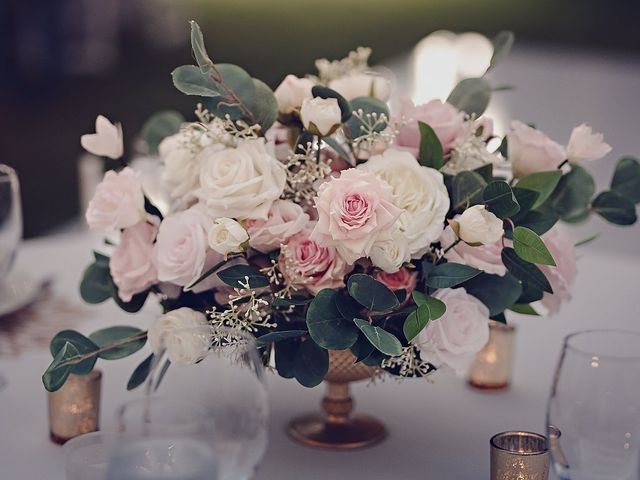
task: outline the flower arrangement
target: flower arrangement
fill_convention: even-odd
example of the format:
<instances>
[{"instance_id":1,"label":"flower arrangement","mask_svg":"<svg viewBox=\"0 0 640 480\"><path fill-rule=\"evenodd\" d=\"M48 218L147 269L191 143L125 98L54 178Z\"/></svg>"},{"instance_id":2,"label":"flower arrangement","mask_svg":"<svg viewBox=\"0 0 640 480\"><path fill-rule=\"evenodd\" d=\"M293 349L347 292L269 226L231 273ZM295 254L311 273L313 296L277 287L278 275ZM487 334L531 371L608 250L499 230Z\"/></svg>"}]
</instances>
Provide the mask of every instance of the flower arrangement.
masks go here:
<instances>
[{"instance_id":1,"label":"flower arrangement","mask_svg":"<svg viewBox=\"0 0 640 480\"><path fill-rule=\"evenodd\" d=\"M340 61L318 60L317 74L299 78L289 74L274 91L236 65L213 63L206 50L199 26L191 22L191 42L196 65L180 66L171 74L177 90L199 98L194 121L188 122L174 112L160 112L145 125L143 136L151 152L156 152L169 204L156 206L144 189L140 175L123 161L122 128L99 115L95 133L81 137L87 151L120 161L122 166L106 173L87 209L86 219L91 229L109 235L109 256L99 252L85 272L79 292L88 303L100 303L112 297L125 312L138 312L150 295L158 299L165 313L146 331L127 326L110 327L86 336L70 329L59 333L51 342L52 363L42 377L46 389L53 391L61 387L70 373L89 373L98 358L115 359L131 355L147 342L157 354L161 336L179 336L182 327L205 325L233 327L253 334L266 364L272 363L279 374L310 388L321 383L329 367L329 350L351 350L354 360L401 377L422 377L444 367L462 371L488 340L490 319L505 323L505 310L536 316L540 310L553 315L568 297L575 277L574 245L555 226L558 221L579 222L594 213L615 224L628 225L636 221L635 203L640 201L640 163L629 156L619 161L609 189L596 195L594 181L581 163L602 158L612 149L584 123L574 129L565 147L535 128L516 121L502 140L494 134L491 120L483 115L493 90L487 77L463 79L444 102L436 99L419 106L406 99L391 102L390 82L368 68L369 49L359 48ZM175 338L168 351L172 363L195 363L211 345L187 338ZM497 36L490 70L505 55L514 39L505 31ZM127 388L139 386L148 374L153 354L134 370Z\"/></svg>"}]
</instances>

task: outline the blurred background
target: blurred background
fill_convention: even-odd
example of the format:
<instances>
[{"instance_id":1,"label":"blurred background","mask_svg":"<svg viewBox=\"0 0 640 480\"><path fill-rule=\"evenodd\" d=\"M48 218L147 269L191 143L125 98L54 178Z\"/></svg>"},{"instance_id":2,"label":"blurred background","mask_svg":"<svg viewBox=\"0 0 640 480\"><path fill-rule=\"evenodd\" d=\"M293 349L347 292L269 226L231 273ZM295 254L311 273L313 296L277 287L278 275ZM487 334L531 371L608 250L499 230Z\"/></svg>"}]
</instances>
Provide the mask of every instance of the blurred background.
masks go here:
<instances>
[{"instance_id":1,"label":"blurred background","mask_svg":"<svg viewBox=\"0 0 640 480\"><path fill-rule=\"evenodd\" d=\"M125 147L129 146L146 119L156 110L177 109L190 118L196 102L173 89L169 74L174 67L191 62L188 20L194 18L202 25L208 50L215 61L237 63L275 88L286 73L315 73L314 58L341 58L358 45L373 47L372 64L384 64L397 72L396 94L407 94L424 102L430 79L437 83L440 69L437 59L425 66L424 62L438 54L424 46L411 55L416 43L436 30L475 31L491 37L503 28L516 32L516 48L495 74L496 84L517 86L517 91L498 94L491 108L503 132L512 116L533 123L561 143L565 143L572 127L586 120L615 148L610 158L592 169L610 172L617 157L627 153L640 154L637 114L640 110L637 89L640 85L640 37L637 33L640 5L637 0L333 0L312 1L277 0L0 0L0 161L16 168L21 178L26 237L41 235L78 216L79 210L78 173L79 135L93 131L94 118L99 112L124 125ZM474 44L465 55L470 63L482 56L482 42ZM449 56L439 64L446 69Z\"/></svg>"}]
</instances>

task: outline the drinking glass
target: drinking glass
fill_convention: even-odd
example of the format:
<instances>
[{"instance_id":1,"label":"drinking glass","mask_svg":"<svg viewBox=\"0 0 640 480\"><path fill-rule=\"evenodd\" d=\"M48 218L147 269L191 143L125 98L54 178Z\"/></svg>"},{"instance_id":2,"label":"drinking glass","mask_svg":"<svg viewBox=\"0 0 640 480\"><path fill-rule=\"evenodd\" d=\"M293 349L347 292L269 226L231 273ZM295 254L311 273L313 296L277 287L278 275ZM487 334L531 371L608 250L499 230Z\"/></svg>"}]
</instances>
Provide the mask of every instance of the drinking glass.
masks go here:
<instances>
[{"instance_id":1,"label":"drinking glass","mask_svg":"<svg viewBox=\"0 0 640 480\"><path fill-rule=\"evenodd\" d=\"M112 450L116 442L116 434L112 432L103 432L99 431L80 435L66 442L63 447L65 454L65 468L67 480L105 480L107 468Z\"/></svg>"},{"instance_id":2,"label":"drinking glass","mask_svg":"<svg viewBox=\"0 0 640 480\"><path fill-rule=\"evenodd\" d=\"M18 176L14 169L4 164L0 164L0 288L10 271L14 261L18 245L22 236L22 217L20 199L20 190Z\"/></svg>"},{"instance_id":3,"label":"drinking glass","mask_svg":"<svg viewBox=\"0 0 640 480\"><path fill-rule=\"evenodd\" d=\"M168 438L175 436L206 443L213 450L220 480L245 480L250 478L265 452L267 440L268 407L264 368L257 351L254 338L250 334L227 328L197 327L173 330L161 339L162 347L147 383L148 397L122 406L117 414L118 427L122 431L147 437ZM171 362L170 358L177 345L181 347L185 345L213 345L193 364L182 364L177 361Z\"/></svg>"},{"instance_id":4,"label":"drinking glass","mask_svg":"<svg viewBox=\"0 0 640 480\"><path fill-rule=\"evenodd\" d=\"M563 480L637 480L640 476L640 332L613 330L593 330L575 333L566 337L555 375L548 404L547 415L549 446L556 474Z\"/></svg>"}]
</instances>

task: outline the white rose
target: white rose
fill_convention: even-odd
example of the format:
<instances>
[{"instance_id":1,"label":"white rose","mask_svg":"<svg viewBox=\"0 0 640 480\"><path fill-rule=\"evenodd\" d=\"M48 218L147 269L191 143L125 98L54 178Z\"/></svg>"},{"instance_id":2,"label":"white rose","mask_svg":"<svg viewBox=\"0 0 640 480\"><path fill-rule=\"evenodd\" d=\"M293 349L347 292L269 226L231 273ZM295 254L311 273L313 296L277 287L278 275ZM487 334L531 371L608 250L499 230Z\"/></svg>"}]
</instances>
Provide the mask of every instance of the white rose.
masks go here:
<instances>
[{"instance_id":1,"label":"white rose","mask_svg":"<svg viewBox=\"0 0 640 480\"><path fill-rule=\"evenodd\" d=\"M247 241L249 237L247 231L235 220L228 218L220 218L213 221L213 225L209 230L208 238L210 247L215 251L223 255L227 255L228 253L241 252L243 249L242 244Z\"/></svg>"},{"instance_id":2,"label":"white rose","mask_svg":"<svg viewBox=\"0 0 640 480\"><path fill-rule=\"evenodd\" d=\"M87 223L92 230L97 230L103 233L109 233L135 225L145 219L146 215L144 207L144 196L138 174L128 166L119 172L107 171L101 183L97 187L94 197L90 201L85 215Z\"/></svg>"},{"instance_id":3,"label":"white rose","mask_svg":"<svg viewBox=\"0 0 640 480\"><path fill-rule=\"evenodd\" d=\"M286 183L286 172L284 166L266 150L264 139L246 141L236 148L231 148L211 153L206 149L200 154L208 156L202 166L200 174L200 187L195 193L212 217L254 218L265 219L273 202L280 197Z\"/></svg>"},{"instance_id":4,"label":"white rose","mask_svg":"<svg viewBox=\"0 0 640 480\"><path fill-rule=\"evenodd\" d=\"M377 241L373 246L369 256L374 266L378 267L387 273L397 273L404 263L410 261L411 257L409 250L409 246L406 237L400 231L396 230L388 239Z\"/></svg>"},{"instance_id":5,"label":"white rose","mask_svg":"<svg viewBox=\"0 0 640 480\"><path fill-rule=\"evenodd\" d=\"M278 111L284 114L288 114L301 107L304 100L312 97L311 90L315 83L310 80L305 78L299 78L291 74L286 76L280 85L276 89L274 93L278 104Z\"/></svg>"},{"instance_id":6,"label":"white rose","mask_svg":"<svg viewBox=\"0 0 640 480\"><path fill-rule=\"evenodd\" d=\"M570 162L577 163L584 161L591 161L600 159L611 151L611 146L603 141L603 135L600 133L593 133L592 128L585 123L573 128L567 148L567 157Z\"/></svg>"},{"instance_id":7,"label":"white rose","mask_svg":"<svg viewBox=\"0 0 640 480\"><path fill-rule=\"evenodd\" d=\"M164 347L170 360L174 364L190 365L202 360L207 354L211 346L211 338L206 317L203 313L183 307L164 314L153 323L148 331L148 339L151 347L155 354L159 354Z\"/></svg>"},{"instance_id":8,"label":"white rose","mask_svg":"<svg viewBox=\"0 0 640 480\"><path fill-rule=\"evenodd\" d=\"M372 96L386 103L390 96L390 83L386 78L376 75L359 72L353 73L340 77L329 82L328 86L339 93L348 100L363 96Z\"/></svg>"},{"instance_id":9,"label":"white rose","mask_svg":"<svg viewBox=\"0 0 640 480\"><path fill-rule=\"evenodd\" d=\"M504 235L503 223L500 219L482 205L474 205L463 212L456 220L459 226L458 235L463 241L471 245L478 244L488 245L497 242Z\"/></svg>"},{"instance_id":10,"label":"white rose","mask_svg":"<svg viewBox=\"0 0 640 480\"><path fill-rule=\"evenodd\" d=\"M325 136L329 135L335 131L341 123L341 111L337 99L333 98L324 99L319 97L308 98L303 101L300 114L302 122L305 128L315 135Z\"/></svg>"},{"instance_id":11,"label":"white rose","mask_svg":"<svg viewBox=\"0 0 640 480\"><path fill-rule=\"evenodd\" d=\"M96 133L82 135L81 140L82 147L89 152L95 155L108 157L114 159L120 158L123 154L123 136L121 123L113 124L105 117L99 114L96 119L95 125Z\"/></svg>"},{"instance_id":12,"label":"white rose","mask_svg":"<svg viewBox=\"0 0 640 480\"><path fill-rule=\"evenodd\" d=\"M381 155L374 155L365 163L357 167L373 173L392 187L394 195L393 204L404 210L398 221L397 225L408 241L409 251L412 258L419 258L424 255L430 244L438 239L444 227L444 220L450 204L449 196L445 187L442 174L434 169L419 165L414 157L408 152L389 148Z\"/></svg>"},{"instance_id":13,"label":"white rose","mask_svg":"<svg viewBox=\"0 0 640 480\"><path fill-rule=\"evenodd\" d=\"M477 353L485 346L489 339L489 310L481 301L467 293L463 287L454 289L440 289L433 296L444 302L446 306L446 313L437 320L429 322L426 328L419 333L414 342L421 351L423 359L433 363L438 367L444 363L462 374L469 366Z\"/></svg>"}]
</instances>

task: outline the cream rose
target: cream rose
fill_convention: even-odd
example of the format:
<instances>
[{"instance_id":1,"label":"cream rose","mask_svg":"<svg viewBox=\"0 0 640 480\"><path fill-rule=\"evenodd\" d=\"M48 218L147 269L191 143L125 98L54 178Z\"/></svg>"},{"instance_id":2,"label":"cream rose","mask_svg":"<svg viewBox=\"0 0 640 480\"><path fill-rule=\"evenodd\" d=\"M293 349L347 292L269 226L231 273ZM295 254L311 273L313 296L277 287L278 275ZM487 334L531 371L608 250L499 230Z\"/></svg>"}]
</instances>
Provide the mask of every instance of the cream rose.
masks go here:
<instances>
[{"instance_id":1,"label":"cream rose","mask_svg":"<svg viewBox=\"0 0 640 480\"><path fill-rule=\"evenodd\" d=\"M374 155L367 162L360 165L358 169L371 172L391 186L394 196L393 203L403 211L398 222L398 228L406 237L409 247L409 252L412 258L419 258L424 255L430 244L439 237L444 227L444 220L450 204L449 196L445 187L442 174L434 169L421 166L410 153L390 148L381 155Z\"/></svg>"},{"instance_id":2,"label":"cream rose","mask_svg":"<svg viewBox=\"0 0 640 480\"><path fill-rule=\"evenodd\" d=\"M563 147L549 138L544 133L518 121L513 121L511 125L512 131L507 135L508 147L508 157L512 164L512 169L514 177L519 178L536 172L554 170L565 160L566 156Z\"/></svg>"},{"instance_id":3,"label":"cream rose","mask_svg":"<svg viewBox=\"0 0 640 480\"><path fill-rule=\"evenodd\" d=\"M118 288L118 296L125 302L129 302L135 294L142 292L157 282L157 271L153 261L153 244L157 231L157 225L146 222L140 222L134 226L124 229L119 242L112 255L109 262L110 272L114 282Z\"/></svg>"},{"instance_id":4,"label":"cream rose","mask_svg":"<svg viewBox=\"0 0 640 480\"><path fill-rule=\"evenodd\" d=\"M411 257L407 240L402 232L395 230L389 238L377 241L372 248L369 256L373 265L381 269L387 273L396 273L403 265L403 264L410 261Z\"/></svg>"},{"instance_id":5,"label":"cream rose","mask_svg":"<svg viewBox=\"0 0 640 480\"><path fill-rule=\"evenodd\" d=\"M288 74L274 92L278 105L278 112L285 114L289 114L301 107L304 100L312 97L311 90L315 83L306 78L299 78L294 75Z\"/></svg>"},{"instance_id":6,"label":"cream rose","mask_svg":"<svg viewBox=\"0 0 640 480\"><path fill-rule=\"evenodd\" d=\"M114 159L120 158L123 154L123 135L121 123L113 124L105 117L100 115L96 117L95 125L96 133L82 135L81 140L81 144L84 149L93 154L99 156L105 156Z\"/></svg>"},{"instance_id":7,"label":"cream rose","mask_svg":"<svg viewBox=\"0 0 640 480\"><path fill-rule=\"evenodd\" d=\"M154 353L159 355L164 347L171 362L180 365L188 365L195 364L206 356L211 346L211 334L208 330L208 323L205 314L185 307L168 312L157 319L148 330L148 340Z\"/></svg>"},{"instance_id":8,"label":"cream rose","mask_svg":"<svg viewBox=\"0 0 640 480\"><path fill-rule=\"evenodd\" d=\"M593 133L592 128L585 123L573 128L567 148L567 158L570 162L577 163L584 161L591 161L601 159L611 151L611 146L603 141L603 135L600 133Z\"/></svg>"},{"instance_id":9,"label":"cream rose","mask_svg":"<svg viewBox=\"0 0 640 480\"><path fill-rule=\"evenodd\" d=\"M489 340L489 310L481 301L467 293L464 288L438 290L433 296L444 302L446 306L446 312L438 320L432 321L419 333L414 342L421 351L423 359L432 363L438 367L445 364L462 374L469 367L477 352L481 350Z\"/></svg>"},{"instance_id":10,"label":"cream rose","mask_svg":"<svg viewBox=\"0 0 640 480\"><path fill-rule=\"evenodd\" d=\"M323 183L319 188L315 203L318 214L318 221L310 238L322 246L334 246L347 263L352 264L358 259L369 255L374 244L378 241L389 237L391 228L403 211L393 204L393 190L387 183L379 179L372 173L352 168L341 172L340 176Z\"/></svg>"},{"instance_id":11,"label":"cream rose","mask_svg":"<svg viewBox=\"0 0 640 480\"><path fill-rule=\"evenodd\" d=\"M286 174L284 166L266 150L264 139L246 141L236 148L210 152L207 148L200 155L206 155L200 173L200 187L195 193L212 217L252 218L265 219L272 204L282 193L286 180Z\"/></svg>"},{"instance_id":12,"label":"cream rose","mask_svg":"<svg viewBox=\"0 0 640 480\"><path fill-rule=\"evenodd\" d=\"M492 244L500 240L504 234L503 223L500 219L482 205L474 205L463 212L456 220L458 224L458 237L469 245L488 244Z\"/></svg>"},{"instance_id":13,"label":"cream rose","mask_svg":"<svg viewBox=\"0 0 640 480\"><path fill-rule=\"evenodd\" d=\"M251 247L263 253L268 253L279 248L290 237L299 232L306 226L309 221L309 215L305 213L299 205L289 200L276 200L272 205L266 220L246 220L246 227L249 234L249 243Z\"/></svg>"},{"instance_id":14,"label":"cream rose","mask_svg":"<svg viewBox=\"0 0 640 480\"><path fill-rule=\"evenodd\" d=\"M120 229L130 227L144 220L146 216L144 205L144 196L138 174L128 166L119 172L111 171L106 172L103 181L97 186L95 194L88 206L85 217L90 228L104 233L110 233Z\"/></svg>"},{"instance_id":15,"label":"cream rose","mask_svg":"<svg viewBox=\"0 0 640 480\"><path fill-rule=\"evenodd\" d=\"M243 245L249 238L247 231L235 220L228 218L217 218L213 223L209 230L208 235L209 245L211 249L223 255L231 253L243 251Z\"/></svg>"},{"instance_id":16,"label":"cream rose","mask_svg":"<svg viewBox=\"0 0 640 480\"><path fill-rule=\"evenodd\" d=\"M445 257L448 261L465 264L489 273L504 276L507 270L502 261L501 254L503 248L500 240L493 243L476 246L472 246L462 242L457 245L446 253ZM440 238L441 248L446 248L454 243L457 239L456 235L451 227L447 227L443 232Z\"/></svg>"},{"instance_id":17,"label":"cream rose","mask_svg":"<svg viewBox=\"0 0 640 480\"><path fill-rule=\"evenodd\" d=\"M300 112L301 120L306 130L315 135L327 136L334 132L341 124L341 111L336 98L325 98L315 97L313 98L308 98L304 100Z\"/></svg>"},{"instance_id":18,"label":"cream rose","mask_svg":"<svg viewBox=\"0 0 640 480\"><path fill-rule=\"evenodd\" d=\"M347 100L352 100L357 97L368 96L374 97L384 102L388 100L390 96L390 84L389 80L381 76L360 72L356 72L335 79L329 82L328 86L343 96Z\"/></svg>"}]
</instances>

